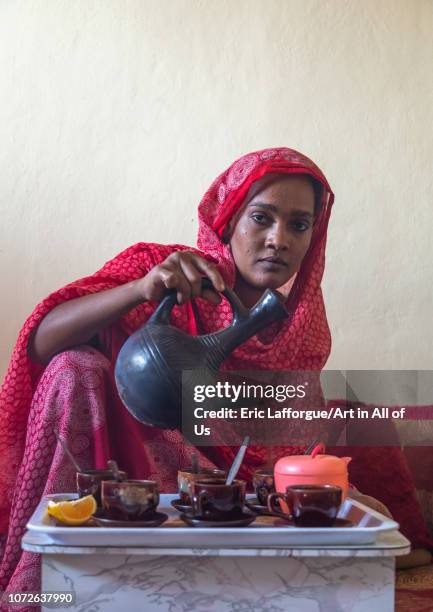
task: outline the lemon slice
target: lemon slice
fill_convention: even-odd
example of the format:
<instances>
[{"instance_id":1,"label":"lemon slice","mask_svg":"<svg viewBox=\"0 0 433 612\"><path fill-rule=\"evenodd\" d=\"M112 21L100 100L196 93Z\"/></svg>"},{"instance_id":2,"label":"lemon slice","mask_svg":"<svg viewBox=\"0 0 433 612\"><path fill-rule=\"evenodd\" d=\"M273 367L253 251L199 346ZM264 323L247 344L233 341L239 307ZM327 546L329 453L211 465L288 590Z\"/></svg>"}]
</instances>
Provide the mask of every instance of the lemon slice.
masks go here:
<instances>
[{"instance_id":1,"label":"lemon slice","mask_svg":"<svg viewBox=\"0 0 433 612\"><path fill-rule=\"evenodd\" d=\"M55 501L50 500L48 503L47 510L48 514L53 517L57 519L60 519L62 515L60 513L59 503L53 502Z\"/></svg>"},{"instance_id":2,"label":"lemon slice","mask_svg":"<svg viewBox=\"0 0 433 612\"><path fill-rule=\"evenodd\" d=\"M96 512L97 508L96 499L91 495L89 495L80 499L71 501L65 501L56 503L50 500L47 507L48 514L53 517L59 522L68 525L81 525L88 521L91 516Z\"/></svg>"}]
</instances>

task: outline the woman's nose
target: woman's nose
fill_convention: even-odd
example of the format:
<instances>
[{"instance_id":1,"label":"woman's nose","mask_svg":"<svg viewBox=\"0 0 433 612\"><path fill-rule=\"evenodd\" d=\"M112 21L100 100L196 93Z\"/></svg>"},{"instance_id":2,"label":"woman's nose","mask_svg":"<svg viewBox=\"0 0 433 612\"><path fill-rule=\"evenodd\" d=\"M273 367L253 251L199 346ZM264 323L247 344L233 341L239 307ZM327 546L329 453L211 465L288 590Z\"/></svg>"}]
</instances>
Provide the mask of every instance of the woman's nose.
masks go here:
<instances>
[{"instance_id":1,"label":"woman's nose","mask_svg":"<svg viewBox=\"0 0 433 612\"><path fill-rule=\"evenodd\" d=\"M266 238L266 247L271 248L277 250L288 250L290 243L290 237L289 233L284 225L280 225L278 224L271 229L268 234Z\"/></svg>"}]
</instances>

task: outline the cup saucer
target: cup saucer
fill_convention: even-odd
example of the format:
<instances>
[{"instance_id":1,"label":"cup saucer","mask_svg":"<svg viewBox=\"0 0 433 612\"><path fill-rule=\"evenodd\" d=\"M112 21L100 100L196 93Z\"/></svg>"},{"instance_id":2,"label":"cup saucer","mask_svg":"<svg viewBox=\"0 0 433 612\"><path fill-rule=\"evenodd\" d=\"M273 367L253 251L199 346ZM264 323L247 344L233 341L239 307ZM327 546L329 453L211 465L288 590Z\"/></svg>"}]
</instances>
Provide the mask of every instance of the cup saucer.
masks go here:
<instances>
[{"instance_id":1,"label":"cup saucer","mask_svg":"<svg viewBox=\"0 0 433 612\"><path fill-rule=\"evenodd\" d=\"M179 498L174 500L170 502L173 507L180 512L185 513L190 513L192 510L192 506L189 504L185 503Z\"/></svg>"},{"instance_id":2,"label":"cup saucer","mask_svg":"<svg viewBox=\"0 0 433 612\"><path fill-rule=\"evenodd\" d=\"M257 514L262 515L269 516L273 516L273 513L271 513L266 505L261 505L257 498L251 498L245 500L245 504L248 508L249 509Z\"/></svg>"},{"instance_id":3,"label":"cup saucer","mask_svg":"<svg viewBox=\"0 0 433 612\"><path fill-rule=\"evenodd\" d=\"M168 515L160 512L156 512L149 517L149 518L145 520L133 521L126 521L109 519L104 516L94 516L93 519L99 526L104 527L120 527L125 528L156 527L160 525L168 519Z\"/></svg>"},{"instance_id":4,"label":"cup saucer","mask_svg":"<svg viewBox=\"0 0 433 612\"><path fill-rule=\"evenodd\" d=\"M192 527L236 527L247 526L255 520L257 516L255 513L249 512L243 512L242 515L236 518L227 520L218 520L220 521L205 519L201 517L196 517L183 513L179 517L188 525Z\"/></svg>"}]
</instances>

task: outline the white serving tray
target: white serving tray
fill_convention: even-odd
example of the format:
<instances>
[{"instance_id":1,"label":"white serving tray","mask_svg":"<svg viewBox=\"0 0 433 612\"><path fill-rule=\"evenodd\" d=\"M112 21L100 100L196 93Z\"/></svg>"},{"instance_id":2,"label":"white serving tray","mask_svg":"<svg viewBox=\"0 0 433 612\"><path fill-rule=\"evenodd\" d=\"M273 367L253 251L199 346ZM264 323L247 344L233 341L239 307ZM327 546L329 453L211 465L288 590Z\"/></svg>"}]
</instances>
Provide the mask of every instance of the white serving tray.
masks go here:
<instances>
[{"instance_id":1,"label":"white serving tray","mask_svg":"<svg viewBox=\"0 0 433 612\"><path fill-rule=\"evenodd\" d=\"M43 497L27 525L29 533L42 534L49 539L46 543L74 546L131 546L205 548L216 547L279 548L329 546L342 544L357 545L374 543L379 534L398 529L398 523L351 498L347 498L340 508L339 517L352 521L353 526L338 528L301 528L292 526L277 518L269 517L260 517L247 527L217 528L206 528L188 527L179 518L179 514L169 502L179 496L175 494L161 494L158 510L169 515L169 519L159 527L145 528L116 528L85 526L79 527L60 526L45 512L49 500L60 501L78 498L76 494L56 494Z\"/></svg>"}]
</instances>

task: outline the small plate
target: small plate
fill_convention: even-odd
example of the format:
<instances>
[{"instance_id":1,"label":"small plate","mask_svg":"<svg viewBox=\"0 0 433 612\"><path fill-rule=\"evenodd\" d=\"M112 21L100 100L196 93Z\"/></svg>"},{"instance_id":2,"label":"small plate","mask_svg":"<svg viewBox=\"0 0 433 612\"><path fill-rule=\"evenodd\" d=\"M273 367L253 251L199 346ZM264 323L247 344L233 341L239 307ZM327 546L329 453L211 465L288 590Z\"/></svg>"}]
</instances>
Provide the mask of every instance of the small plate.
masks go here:
<instances>
[{"instance_id":1,"label":"small plate","mask_svg":"<svg viewBox=\"0 0 433 612\"><path fill-rule=\"evenodd\" d=\"M134 521L125 521L109 519L104 517L98 516L94 516L93 519L99 526L104 527L124 527L128 528L147 527L157 527L168 519L168 515L160 512L155 512L151 517L146 520Z\"/></svg>"},{"instance_id":2,"label":"small plate","mask_svg":"<svg viewBox=\"0 0 433 612\"><path fill-rule=\"evenodd\" d=\"M234 519L229 520L221 521L210 520L192 516L185 514L181 514L180 517L186 524L192 527L234 527L247 526L255 520L257 515L253 513L249 512L244 512L241 517Z\"/></svg>"},{"instance_id":3,"label":"small plate","mask_svg":"<svg viewBox=\"0 0 433 612\"><path fill-rule=\"evenodd\" d=\"M192 508L193 507L189 504L184 504L180 498L173 500L170 502L173 507L177 510L182 513L186 513L191 512Z\"/></svg>"}]
</instances>

